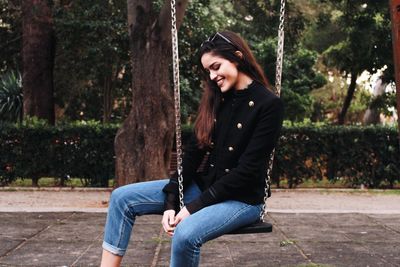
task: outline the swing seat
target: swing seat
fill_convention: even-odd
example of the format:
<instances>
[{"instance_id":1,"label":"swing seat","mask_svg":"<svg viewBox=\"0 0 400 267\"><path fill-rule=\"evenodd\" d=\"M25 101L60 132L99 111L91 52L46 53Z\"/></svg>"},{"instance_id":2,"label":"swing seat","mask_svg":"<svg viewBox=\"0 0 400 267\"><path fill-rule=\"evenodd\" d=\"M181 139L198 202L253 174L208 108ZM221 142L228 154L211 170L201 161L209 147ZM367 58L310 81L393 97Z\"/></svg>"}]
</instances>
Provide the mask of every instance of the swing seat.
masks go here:
<instances>
[{"instance_id":1,"label":"swing seat","mask_svg":"<svg viewBox=\"0 0 400 267\"><path fill-rule=\"evenodd\" d=\"M226 233L232 235L237 234L243 234L262 233L267 233L272 232L272 224L266 222L258 221L258 222L239 228L228 233Z\"/></svg>"}]
</instances>

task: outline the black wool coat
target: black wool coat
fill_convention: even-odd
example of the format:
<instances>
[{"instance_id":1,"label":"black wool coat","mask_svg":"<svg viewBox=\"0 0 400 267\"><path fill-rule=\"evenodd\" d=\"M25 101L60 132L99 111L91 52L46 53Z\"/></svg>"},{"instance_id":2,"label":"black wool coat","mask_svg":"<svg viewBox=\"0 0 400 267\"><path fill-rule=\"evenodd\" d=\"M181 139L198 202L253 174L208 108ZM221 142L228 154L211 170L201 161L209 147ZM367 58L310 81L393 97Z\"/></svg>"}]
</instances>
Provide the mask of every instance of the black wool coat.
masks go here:
<instances>
[{"instance_id":1,"label":"black wool coat","mask_svg":"<svg viewBox=\"0 0 400 267\"><path fill-rule=\"evenodd\" d=\"M184 187L195 181L203 193L199 197L185 206L191 214L207 206L227 200L237 200L253 205L263 203L267 162L279 136L283 119L283 104L279 97L267 89L260 83L253 81L246 90L231 90L222 94L221 103L218 111L213 134L212 147L200 149L194 133L186 146L182 164L183 170ZM163 190L167 195L165 209L179 209L177 173L175 173ZM199 165L206 159L207 161L202 172L198 172Z\"/></svg>"}]
</instances>

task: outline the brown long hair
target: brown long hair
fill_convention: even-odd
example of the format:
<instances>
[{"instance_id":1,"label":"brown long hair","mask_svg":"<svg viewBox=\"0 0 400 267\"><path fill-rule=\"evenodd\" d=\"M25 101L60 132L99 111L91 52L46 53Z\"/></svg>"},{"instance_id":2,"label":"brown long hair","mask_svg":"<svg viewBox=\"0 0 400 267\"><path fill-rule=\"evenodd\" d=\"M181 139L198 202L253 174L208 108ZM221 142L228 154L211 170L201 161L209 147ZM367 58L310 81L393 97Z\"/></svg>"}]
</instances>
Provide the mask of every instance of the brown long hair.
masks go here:
<instances>
[{"instance_id":1,"label":"brown long hair","mask_svg":"<svg viewBox=\"0 0 400 267\"><path fill-rule=\"evenodd\" d=\"M262 84L267 88L271 87L262 69L258 63L246 42L236 33L229 31L216 32L201 45L199 53L199 61L205 53L211 53L214 55L219 56L232 62L237 64L238 71L244 73L254 80ZM197 116L194 127L195 132L200 148L211 146L212 132L214 128L214 123L221 98L221 93L215 81L212 81L208 73L204 71L202 64L200 63L200 67L203 71L203 85L204 91L200 103ZM239 57L235 51L240 51L243 56Z\"/></svg>"}]
</instances>

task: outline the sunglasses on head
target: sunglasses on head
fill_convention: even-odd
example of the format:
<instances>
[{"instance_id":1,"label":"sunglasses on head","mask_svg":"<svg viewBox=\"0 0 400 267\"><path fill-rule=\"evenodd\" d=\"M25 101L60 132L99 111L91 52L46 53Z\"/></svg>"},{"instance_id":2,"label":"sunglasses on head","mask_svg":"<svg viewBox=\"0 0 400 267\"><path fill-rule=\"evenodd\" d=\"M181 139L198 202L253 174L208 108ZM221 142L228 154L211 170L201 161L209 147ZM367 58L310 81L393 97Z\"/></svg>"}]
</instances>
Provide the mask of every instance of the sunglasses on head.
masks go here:
<instances>
[{"instance_id":1,"label":"sunglasses on head","mask_svg":"<svg viewBox=\"0 0 400 267\"><path fill-rule=\"evenodd\" d=\"M229 39L221 34L222 33L217 32L212 36L210 37L205 41L201 44L201 46L205 45L207 43L213 43L216 38L218 37L225 41L226 42L232 45L233 46L235 46Z\"/></svg>"}]
</instances>

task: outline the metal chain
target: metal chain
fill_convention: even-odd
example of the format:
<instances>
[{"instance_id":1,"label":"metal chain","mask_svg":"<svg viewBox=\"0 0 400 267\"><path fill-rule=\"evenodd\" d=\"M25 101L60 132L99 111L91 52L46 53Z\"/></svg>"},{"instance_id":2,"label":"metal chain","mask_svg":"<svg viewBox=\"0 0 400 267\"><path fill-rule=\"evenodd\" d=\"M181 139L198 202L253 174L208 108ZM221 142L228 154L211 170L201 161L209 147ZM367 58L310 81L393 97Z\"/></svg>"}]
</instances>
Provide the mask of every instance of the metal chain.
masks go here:
<instances>
[{"instance_id":1,"label":"metal chain","mask_svg":"<svg viewBox=\"0 0 400 267\"><path fill-rule=\"evenodd\" d=\"M179 63L178 40L176 22L176 0L171 0L171 29L172 43L173 65L173 70L174 92L175 114L176 142L177 160L178 181L179 193L179 201L180 209L183 209L184 205L183 200L183 193L182 156L181 128L180 100L180 91L179 68Z\"/></svg>"},{"instance_id":2,"label":"metal chain","mask_svg":"<svg viewBox=\"0 0 400 267\"><path fill-rule=\"evenodd\" d=\"M281 0L280 17L280 19L278 31L278 41L277 52L276 69L275 86L277 93L278 96L280 96L281 88L282 68L283 62L284 40L284 32L285 12L285 0Z\"/></svg>"},{"instance_id":3,"label":"metal chain","mask_svg":"<svg viewBox=\"0 0 400 267\"><path fill-rule=\"evenodd\" d=\"M276 74L275 83L276 95L280 96L281 89L282 67L283 63L284 39L285 5L285 0L281 0L280 17L278 32L277 60L276 63ZM264 219L266 212L266 203L269 196L271 181L271 176L272 172L275 150L274 148L267 163L268 167L265 179L264 197L264 201L260 215L260 221L264 221Z\"/></svg>"}]
</instances>

